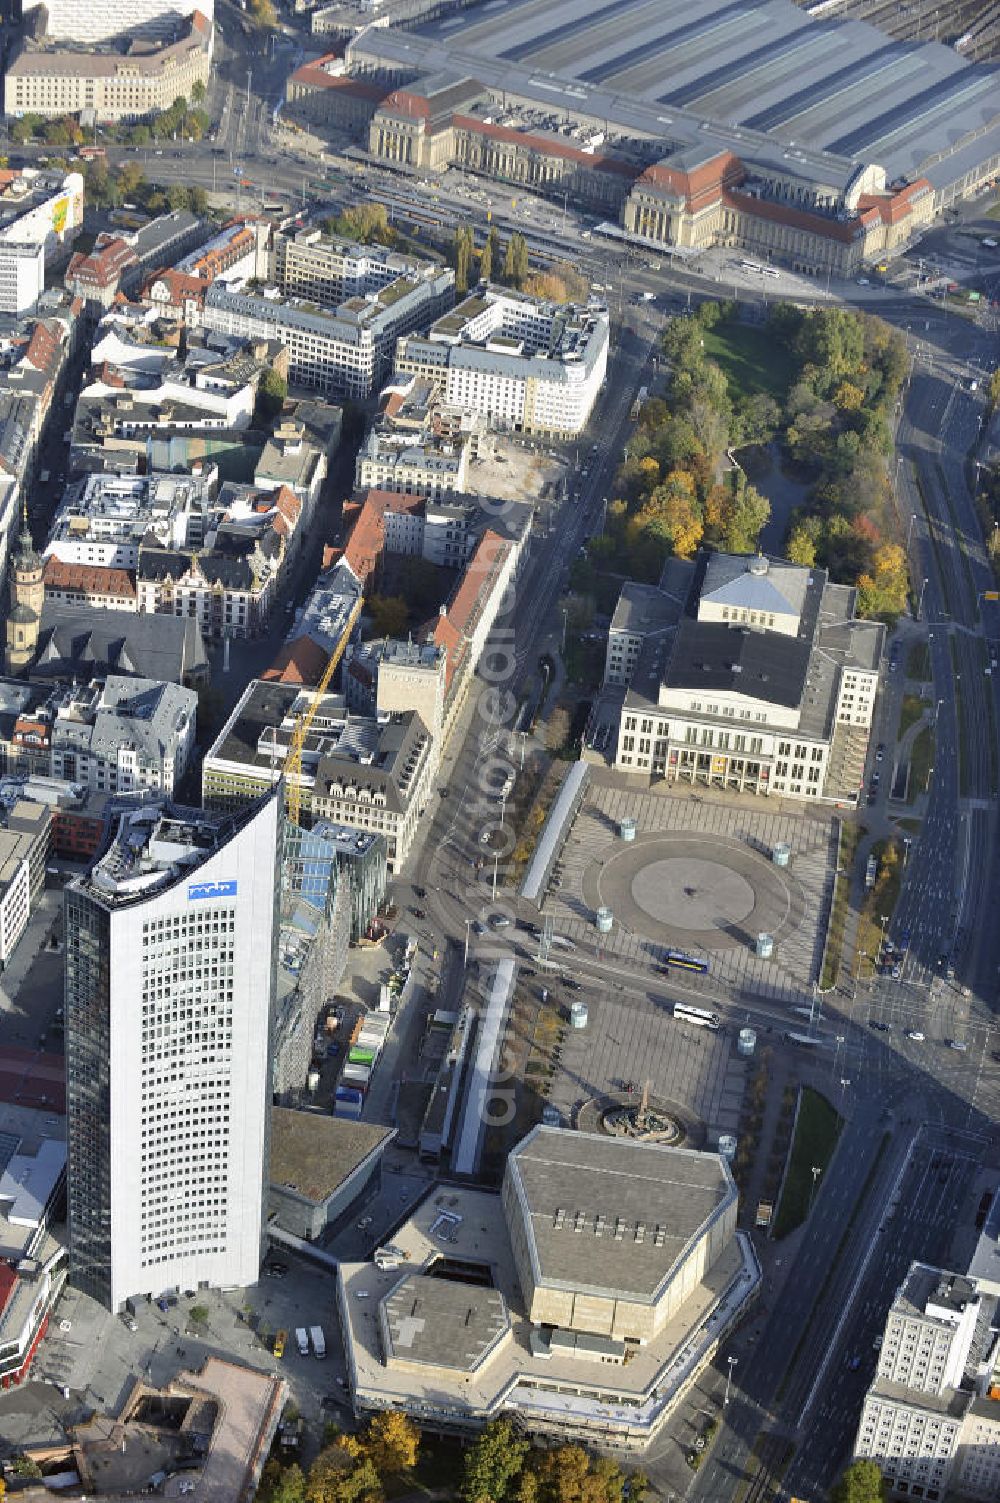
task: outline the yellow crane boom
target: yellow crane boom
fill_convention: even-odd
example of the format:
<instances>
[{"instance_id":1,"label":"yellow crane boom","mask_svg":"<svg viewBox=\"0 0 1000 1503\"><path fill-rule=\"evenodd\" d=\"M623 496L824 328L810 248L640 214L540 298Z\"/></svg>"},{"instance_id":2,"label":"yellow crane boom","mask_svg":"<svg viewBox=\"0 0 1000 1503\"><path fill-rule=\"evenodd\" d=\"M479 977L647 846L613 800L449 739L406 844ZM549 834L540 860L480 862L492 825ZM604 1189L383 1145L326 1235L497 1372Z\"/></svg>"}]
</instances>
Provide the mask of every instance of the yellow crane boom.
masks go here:
<instances>
[{"instance_id":1,"label":"yellow crane boom","mask_svg":"<svg viewBox=\"0 0 1000 1503\"><path fill-rule=\"evenodd\" d=\"M286 808L289 819L296 824L300 823L302 792L302 759L305 742L323 696L328 689L334 673L342 657L361 611L363 598L359 595L346 624L315 688L311 691L312 697L308 708L300 715L294 730L284 768L286 788Z\"/></svg>"}]
</instances>

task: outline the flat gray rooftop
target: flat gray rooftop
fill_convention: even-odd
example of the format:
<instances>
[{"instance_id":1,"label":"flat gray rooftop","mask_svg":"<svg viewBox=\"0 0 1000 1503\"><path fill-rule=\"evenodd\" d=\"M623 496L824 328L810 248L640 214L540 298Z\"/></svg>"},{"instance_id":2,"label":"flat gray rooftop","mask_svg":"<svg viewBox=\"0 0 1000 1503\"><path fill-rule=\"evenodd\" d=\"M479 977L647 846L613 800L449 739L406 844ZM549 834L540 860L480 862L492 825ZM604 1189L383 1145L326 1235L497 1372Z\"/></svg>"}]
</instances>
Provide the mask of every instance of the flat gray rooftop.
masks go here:
<instances>
[{"instance_id":1,"label":"flat gray rooftop","mask_svg":"<svg viewBox=\"0 0 1000 1503\"><path fill-rule=\"evenodd\" d=\"M511 1330L505 1299L499 1290L422 1274L415 1274L405 1277L382 1302L380 1313L384 1348L388 1361L422 1364L474 1372L499 1341Z\"/></svg>"},{"instance_id":2,"label":"flat gray rooftop","mask_svg":"<svg viewBox=\"0 0 1000 1503\"><path fill-rule=\"evenodd\" d=\"M923 164L949 157L998 117L997 74L990 66L968 64L951 48L935 42L897 42L862 20L813 19L787 0L635 0L512 0L501 5L484 5L405 35L386 31L367 40L370 46L408 52L410 64L431 73L447 65L515 93L521 74L534 98L549 99L555 112L568 108L624 121L620 105L650 110L646 124L673 146L691 145L700 118L718 123L716 134L734 137L732 148L747 161L759 158L762 144L852 161L880 162L890 177L918 174Z\"/></svg>"},{"instance_id":3,"label":"flat gray rooftop","mask_svg":"<svg viewBox=\"0 0 1000 1503\"><path fill-rule=\"evenodd\" d=\"M508 1159L508 1169L531 1240L536 1279L544 1285L566 1285L578 1290L601 1290L651 1302L680 1256L735 1193L731 1178L718 1155L540 1126L519 1145Z\"/></svg>"}]
</instances>

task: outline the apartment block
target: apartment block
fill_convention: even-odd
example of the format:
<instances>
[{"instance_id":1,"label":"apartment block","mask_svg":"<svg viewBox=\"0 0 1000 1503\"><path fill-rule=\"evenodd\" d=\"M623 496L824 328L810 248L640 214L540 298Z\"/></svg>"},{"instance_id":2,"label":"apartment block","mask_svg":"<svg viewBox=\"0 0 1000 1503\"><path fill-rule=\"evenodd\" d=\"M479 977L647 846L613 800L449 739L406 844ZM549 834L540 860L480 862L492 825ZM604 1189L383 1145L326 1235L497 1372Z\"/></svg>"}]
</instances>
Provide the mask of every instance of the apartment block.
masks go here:
<instances>
[{"instance_id":1,"label":"apartment block","mask_svg":"<svg viewBox=\"0 0 1000 1503\"><path fill-rule=\"evenodd\" d=\"M389 372L397 337L428 325L454 303L454 273L448 269L395 256L389 252L327 240L314 230L291 237L277 236L273 257L275 286L256 291L240 279L216 280L205 295L203 319L207 329L235 336L278 338L288 351L290 375L297 383L325 392L363 400L370 396Z\"/></svg>"},{"instance_id":2,"label":"apartment block","mask_svg":"<svg viewBox=\"0 0 1000 1503\"><path fill-rule=\"evenodd\" d=\"M432 325L428 335L400 338L396 353L397 371L425 377L437 385L449 407L483 414L496 429L570 439L584 429L605 378L609 343L609 323L607 309L556 304L490 285L481 287Z\"/></svg>"},{"instance_id":3,"label":"apartment block","mask_svg":"<svg viewBox=\"0 0 1000 1503\"><path fill-rule=\"evenodd\" d=\"M0 967L7 964L28 923L32 911L44 887L45 865L50 843L51 811L44 805L22 799L0 816Z\"/></svg>"},{"instance_id":4,"label":"apartment block","mask_svg":"<svg viewBox=\"0 0 1000 1503\"><path fill-rule=\"evenodd\" d=\"M886 1320L875 1379L867 1393L855 1442L854 1455L877 1461L892 1497L937 1503L950 1497L993 1503L1000 1491L1000 1336L997 1325L998 1299L982 1290L975 1279L914 1262L896 1294Z\"/></svg>"},{"instance_id":5,"label":"apartment block","mask_svg":"<svg viewBox=\"0 0 1000 1503\"><path fill-rule=\"evenodd\" d=\"M209 82L214 36L211 21L195 9L181 37L161 42L135 39L127 51L101 44L86 46L70 42L63 45L26 40L7 67L4 82L4 114L17 118L31 113L53 118L92 110L100 123L137 121L169 108L179 95L189 99L194 84ZM126 19L112 2L96 9L115 13L119 30ZM79 5L78 14L87 8Z\"/></svg>"},{"instance_id":6,"label":"apartment block","mask_svg":"<svg viewBox=\"0 0 1000 1503\"><path fill-rule=\"evenodd\" d=\"M340 694L320 694L298 767L286 767L297 725L317 698L317 691L274 680L252 680L202 763L202 791L206 809L235 810L275 785L282 775L299 780L302 818L311 825L321 820L379 834L385 838L388 870L398 872L408 855L433 785L440 750L415 710L368 717L351 713Z\"/></svg>"}]
</instances>

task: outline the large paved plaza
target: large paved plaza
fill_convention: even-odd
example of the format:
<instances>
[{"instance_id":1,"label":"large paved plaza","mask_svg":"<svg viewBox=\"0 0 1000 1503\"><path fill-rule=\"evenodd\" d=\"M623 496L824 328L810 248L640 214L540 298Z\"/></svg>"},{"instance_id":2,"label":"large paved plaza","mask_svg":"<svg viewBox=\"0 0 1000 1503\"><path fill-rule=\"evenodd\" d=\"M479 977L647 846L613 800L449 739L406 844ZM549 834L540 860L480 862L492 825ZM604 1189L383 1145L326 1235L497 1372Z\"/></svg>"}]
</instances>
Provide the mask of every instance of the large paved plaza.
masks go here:
<instances>
[{"instance_id":1,"label":"large paved plaza","mask_svg":"<svg viewBox=\"0 0 1000 1503\"><path fill-rule=\"evenodd\" d=\"M631 969L661 962L668 948L708 961L707 976L682 975L685 991L736 998L808 1003L821 967L824 932L836 866L837 830L834 820L795 814L761 800L755 804L635 791L610 777L595 777L566 842L557 886L550 890L542 909L559 935L620 960ZM598 937L594 917L601 906L613 913L612 934ZM636 820L636 837L624 842L618 828L624 816ZM757 955L757 938L763 932L773 939L773 952L768 958ZM789 865L775 865L772 852L783 844L790 849Z\"/></svg>"}]
</instances>

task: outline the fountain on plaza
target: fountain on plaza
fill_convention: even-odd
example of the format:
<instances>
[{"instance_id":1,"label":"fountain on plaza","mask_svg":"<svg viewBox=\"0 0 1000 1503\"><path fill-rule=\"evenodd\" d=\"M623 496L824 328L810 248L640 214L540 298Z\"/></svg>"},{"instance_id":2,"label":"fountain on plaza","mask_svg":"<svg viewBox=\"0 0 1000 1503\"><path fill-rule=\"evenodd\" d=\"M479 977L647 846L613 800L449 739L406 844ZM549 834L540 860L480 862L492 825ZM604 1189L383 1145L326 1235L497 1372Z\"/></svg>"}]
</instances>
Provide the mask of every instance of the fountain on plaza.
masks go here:
<instances>
[{"instance_id":1,"label":"fountain on plaza","mask_svg":"<svg viewBox=\"0 0 1000 1503\"><path fill-rule=\"evenodd\" d=\"M678 1145L685 1137L684 1128L677 1118L656 1103L650 1096L651 1081L646 1080L638 1099L610 1105L603 1113L601 1120L604 1131L610 1135L642 1141ZM635 1094L636 1086L630 1083L627 1087L630 1096Z\"/></svg>"}]
</instances>

